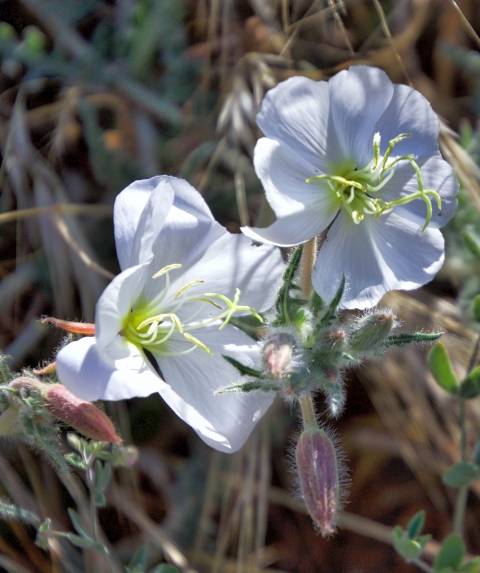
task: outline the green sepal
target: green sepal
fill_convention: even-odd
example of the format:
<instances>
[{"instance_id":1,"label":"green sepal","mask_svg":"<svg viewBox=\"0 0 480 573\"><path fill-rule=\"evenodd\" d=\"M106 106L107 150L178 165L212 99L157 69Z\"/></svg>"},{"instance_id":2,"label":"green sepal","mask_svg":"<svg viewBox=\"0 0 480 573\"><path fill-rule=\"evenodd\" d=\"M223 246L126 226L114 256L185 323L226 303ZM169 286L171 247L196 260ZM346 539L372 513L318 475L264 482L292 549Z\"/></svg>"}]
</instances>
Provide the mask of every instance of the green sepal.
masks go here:
<instances>
[{"instance_id":1,"label":"green sepal","mask_svg":"<svg viewBox=\"0 0 480 573\"><path fill-rule=\"evenodd\" d=\"M305 319L302 307L306 305L308 301L298 298L293 298L290 294L290 290L299 290L298 286L293 284L295 274L299 267L303 250L303 245L299 245L294 252L286 268L282 278L283 283L278 292L275 305L276 316L271 326L278 327L294 324L300 326Z\"/></svg>"},{"instance_id":2,"label":"green sepal","mask_svg":"<svg viewBox=\"0 0 480 573\"><path fill-rule=\"evenodd\" d=\"M408 536L412 539L418 536L421 532L423 528L425 521L426 514L425 510L421 510L412 517L407 526L407 530Z\"/></svg>"},{"instance_id":3,"label":"green sepal","mask_svg":"<svg viewBox=\"0 0 480 573\"><path fill-rule=\"evenodd\" d=\"M265 380L261 380L257 379L258 380L243 382L245 383L234 384L221 388L215 391L214 394L237 393L246 393L254 391L261 391L266 393L273 392L277 392L281 389L279 385L269 381Z\"/></svg>"},{"instance_id":4,"label":"green sepal","mask_svg":"<svg viewBox=\"0 0 480 573\"><path fill-rule=\"evenodd\" d=\"M445 485L456 488L465 486L478 479L480 471L480 467L473 463L467 462L458 462L451 467L442 477L442 480Z\"/></svg>"},{"instance_id":5,"label":"green sepal","mask_svg":"<svg viewBox=\"0 0 480 573\"><path fill-rule=\"evenodd\" d=\"M431 373L441 388L451 395L457 395L459 388L459 384L453 372L451 365L445 346L441 343L437 343L433 347L430 352L428 357L428 361Z\"/></svg>"},{"instance_id":6,"label":"green sepal","mask_svg":"<svg viewBox=\"0 0 480 573\"><path fill-rule=\"evenodd\" d=\"M256 378L262 378L263 376L262 372L244 365L238 361L231 357L224 355L221 356L234 367L236 368L238 372L242 375L249 376Z\"/></svg>"},{"instance_id":7,"label":"green sepal","mask_svg":"<svg viewBox=\"0 0 480 573\"><path fill-rule=\"evenodd\" d=\"M336 313L344 292L345 286L345 277L343 274L339 287L336 292L333 299L328 306L327 309L315 328L315 332L317 333L326 328L329 327L336 317Z\"/></svg>"},{"instance_id":8,"label":"green sepal","mask_svg":"<svg viewBox=\"0 0 480 573\"><path fill-rule=\"evenodd\" d=\"M478 366L463 380L460 386L458 393L459 397L466 399L471 399L475 398L480 395L480 366Z\"/></svg>"},{"instance_id":9,"label":"green sepal","mask_svg":"<svg viewBox=\"0 0 480 573\"><path fill-rule=\"evenodd\" d=\"M415 539L410 539L400 526L395 526L395 527L392 533L392 543L397 552L407 563L419 558L423 550L423 546Z\"/></svg>"},{"instance_id":10,"label":"green sepal","mask_svg":"<svg viewBox=\"0 0 480 573\"><path fill-rule=\"evenodd\" d=\"M461 567L465 554L465 546L460 536L456 533L452 533L443 540L441 548L434 561L433 567L436 573L439 573L448 568L450 568L456 571Z\"/></svg>"},{"instance_id":11,"label":"green sepal","mask_svg":"<svg viewBox=\"0 0 480 573\"><path fill-rule=\"evenodd\" d=\"M462 235L465 243L467 247L471 252L475 256L480 260L480 242L476 236L470 232L466 231L462 233Z\"/></svg>"},{"instance_id":12,"label":"green sepal","mask_svg":"<svg viewBox=\"0 0 480 573\"><path fill-rule=\"evenodd\" d=\"M475 321L480 322L480 295L478 295L473 299L472 306L472 311L473 317Z\"/></svg>"},{"instance_id":13,"label":"green sepal","mask_svg":"<svg viewBox=\"0 0 480 573\"><path fill-rule=\"evenodd\" d=\"M462 573L480 573L480 557L476 557L464 564L458 571Z\"/></svg>"},{"instance_id":14,"label":"green sepal","mask_svg":"<svg viewBox=\"0 0 480 573\"><path fill-rule=\"evenodd\" d=\"M382 344L382 346L388 348L394 346L402 347L407 344L414 344L431 343L437 341L441 337L443 333L428 333L419 332L415 333L401 333L394 335L390 335Z\"/></svg>"}]
</instances>

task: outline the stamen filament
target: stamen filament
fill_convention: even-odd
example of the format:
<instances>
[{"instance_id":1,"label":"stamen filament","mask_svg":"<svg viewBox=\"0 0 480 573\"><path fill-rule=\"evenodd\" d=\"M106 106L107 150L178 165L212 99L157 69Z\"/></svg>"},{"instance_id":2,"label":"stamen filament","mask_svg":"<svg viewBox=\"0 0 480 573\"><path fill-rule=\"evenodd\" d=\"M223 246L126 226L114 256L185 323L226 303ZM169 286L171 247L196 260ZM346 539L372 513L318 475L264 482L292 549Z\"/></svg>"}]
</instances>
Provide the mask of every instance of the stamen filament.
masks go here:
<instances>
[{"instance_id":1,"label":"stamen filament","mask_svg":"<svg viewBox=\"0 0 480 573\"><path fill-rule=\"evenodd\" d=\"M185 291L189 288L197 284L203 283L204 281L200 279L199 279L192 281L189 283L180 288L174 296L174 300L176 300L181 293Z\"/></svg>"}]
</instances>

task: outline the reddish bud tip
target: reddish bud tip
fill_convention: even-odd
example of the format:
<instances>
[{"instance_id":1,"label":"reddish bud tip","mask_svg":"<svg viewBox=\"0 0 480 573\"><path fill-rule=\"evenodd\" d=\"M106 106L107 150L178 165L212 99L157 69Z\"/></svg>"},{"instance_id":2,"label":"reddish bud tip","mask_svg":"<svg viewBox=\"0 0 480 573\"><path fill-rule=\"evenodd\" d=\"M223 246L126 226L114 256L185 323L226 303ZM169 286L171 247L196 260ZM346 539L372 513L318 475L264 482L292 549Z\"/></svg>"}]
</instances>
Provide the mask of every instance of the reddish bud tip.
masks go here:
<instances>
[{"instance_id":1,"label":"reddish bud tip","mask_svg":"<svg viewBox=\"0 0 480 573\"><path fill-rule=\"evenodd\" d=\"M359 319L348 338L348 343L353 350L360 351L371 351L378 347L390 334L395 325L396 316L390 311L379 311L367 315Z\"/></svg>"},{"instance_id":2,"label":"reddish bud tip","mask_svg":"<svg viewBox=\"0 0 480 573\"><path fill-rule=\"evenodd\" d=\"M121 443L121 439L117 435L114 427L111 421L104 413L91 403L79 399L61 384L47 385L47 389L43 393L46 409L55 417L74 428L84 435L96 440L112 442L116 444Z\"/></svg>"},{"instance_id":3,"label":"reddish bud tip","mask_svg":"<svg viewBox=\"0 0 480 573\"><path fill-rule=\"evenodd\" d=\"M85 323L68 321L57 319L53 317L46 317L41 320L41 324L51 324L63 330L73 333L87 335L95 335L95 324L89 323Z\"/></svg>"},{"instance_id":4,"label":"reddish bud tip","mask_svg":"<svg viewBox=\"0 0 480 573\"><path fill-rule=\"evenodd\" d=\"M274 379L279 379L292 371L292 360L295 343L295 338L288 333L279 332L271 335L265 341L263 349L263 354L266 366L269 373Z\"/></svg>"},{"instance_id":5,"label":"reddish bud tip","mask_svg":"<svg viewBox=\"0 0 480 573\"><path fill-rule=\"evenodd\" d=\"M302 495L306 506L310 515L319 528L324 537L334 532L335 519L339 506L339 481L336 452L333 444L323 430L313 429L302 432L296 450L296 460Z\"/></svg>"}]
</instances>

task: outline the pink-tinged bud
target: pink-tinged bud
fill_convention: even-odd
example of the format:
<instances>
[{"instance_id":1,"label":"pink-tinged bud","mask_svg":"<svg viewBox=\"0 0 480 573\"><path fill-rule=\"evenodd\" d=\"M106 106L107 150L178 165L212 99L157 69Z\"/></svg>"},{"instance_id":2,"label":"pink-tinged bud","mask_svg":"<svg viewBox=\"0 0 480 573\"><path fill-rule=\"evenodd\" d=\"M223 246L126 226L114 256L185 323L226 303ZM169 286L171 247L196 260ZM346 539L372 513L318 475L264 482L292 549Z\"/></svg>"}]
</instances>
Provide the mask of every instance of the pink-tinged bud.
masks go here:
<instances>
[{"instance_id":1,"label":"pink-tinged bud","mask_svg":"<svg viewBox=\"0 0 480 573\"><path fill-rule=\"evenodd\" d=\"M333 330L328 330L322 333L319 339L327 344L330 348L334 348L343 342L347 338L347 334L344 330L340 329Z\"/></svg>"},{"instance_id":2,"label":"pink-tinged bud","mask_svg":"<svg viewBox=\"0 0 480 573\"><path fill-rule=\"evenodd\" d=\"M355 326L348 338L348 343L353 350L360 351L371 351L378 347L390 334L395 325L395 315L390 311L381 311L368 314L357 321Z\"/></svg>"},{"instance_id":3,"label":"pink-tinged bud","mask_svg":"<svg viewBox=\"0 0 480 573\"><path fill-rule=\"evenodd\" d=\"M55 417L74 428L84 435L96 440L112 442L116 444L121 443L121 439L117 435L112 422L104 413L92 404L78 398L73 394L64 386L60 384L49 384L44 392L42 392L45 402L46 409Z\"/></svg>"},{"instance_id":4,"label":"pink-tinged bud","mask_svg":"<svg viewBox=\"0 0 480 573\"><path fill-rule=\"evenodd\" d=\"M292 359L296 341L291 334L283 332L278 332L269 336L265 341L263 348L263 355L268 373L275 379L280 379L292 371Z\"/></svg>"},{"instance_id":5,"label":"pink-tinged bud","mask_svg":"<svg viewBox=\"0 0 480 573\"><path fill-rule=\"evenodd\" d=\"M322 535L326 536L334 533L335 520L339 507L339 479L336 453L333 443L322 429L311 429L302 432L296 448L296 461L302 495L310 516L320 529Z\"/></svg>"},{"instance_id":6,"label":"pink-tinged bud","mask_svg":"<svg viewBox=\"0 0 480 573\"><path fill-rule=\"evenodd\" d=\"M46 317L39 321L43 324L51 324L60 329L73 333L87 335L95 335L95 324L91 323L83 323L63 320L52 317Z\"/></svg>"}]
</instances>

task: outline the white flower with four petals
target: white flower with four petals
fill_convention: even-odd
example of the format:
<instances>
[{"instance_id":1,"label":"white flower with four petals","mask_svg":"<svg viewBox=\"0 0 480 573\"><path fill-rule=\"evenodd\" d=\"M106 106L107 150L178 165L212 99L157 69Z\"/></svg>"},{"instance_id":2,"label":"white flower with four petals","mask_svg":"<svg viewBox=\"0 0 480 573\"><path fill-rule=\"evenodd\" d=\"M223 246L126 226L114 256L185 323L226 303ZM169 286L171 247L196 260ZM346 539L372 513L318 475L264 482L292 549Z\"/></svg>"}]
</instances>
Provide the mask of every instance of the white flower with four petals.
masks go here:
<instances>
[{"instance_id":1,"label":"white flower with four petals","mask_svg":"<svg viewBox=\"0 0 480 573\"><path fill-rule=\"evenodd\" d=\"M95 337L85 337L69 344L60 351L57 358L57 370L60 381L78 396L86 400L116 400L158 392L175 412L194 429L207 444L222 451L233 452L241 447L256 423L269 407L275 396L261 393L213 395L215 390L237 379L240 375L221 355L228 355L252 367L260 367L260 346L241 331L227 323L233 312L265 311L273 304L275 293L274 287L282 272L283 265L279 249L268 246L256 247L244 235L232 235L216 222L200 194L184 180L162 176L131 184L117 198L114 208L114 222L116 249L122 272L111 281L96 305Z\"/></svg>"},{"instance_id":2,"label":"white flower with four petals","mask_svg":"<svg viewBox=\"0 0 480 573\"><path fill-rule=\"evenodd\" d=\"M447 223L455 212L458 183L451 168L441 156L438 148L439 121L427 100L418 92L405 85L394 85L382 70L365 66L354 66L327 81L317 82L304 77L290 78L269 91L263 101L256 121L266 137L260 139L255 147L254 164L277 219L269 228L242 228L247 236L264 243L287 246L303 243L322 233L327 234L318 254L312 276L313 287L323 299L331 300L344 274L348 283L341 306L348 308L365 308L374 306L387 291L397 289L414 289L430 281L444 262L444 239L438 228Z\"/></svg>"}]
</instances>

